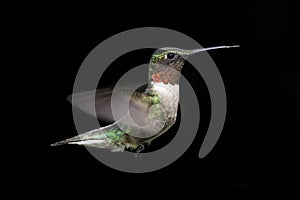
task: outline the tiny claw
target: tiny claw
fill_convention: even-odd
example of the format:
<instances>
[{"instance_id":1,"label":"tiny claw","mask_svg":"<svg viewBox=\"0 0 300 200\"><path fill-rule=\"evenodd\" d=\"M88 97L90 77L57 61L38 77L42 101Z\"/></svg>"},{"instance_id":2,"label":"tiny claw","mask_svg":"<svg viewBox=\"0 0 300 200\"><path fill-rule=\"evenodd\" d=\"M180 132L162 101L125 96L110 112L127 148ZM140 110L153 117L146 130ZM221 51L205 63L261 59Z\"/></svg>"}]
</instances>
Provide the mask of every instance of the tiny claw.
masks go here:
<instances>
[{"instance_id":1,"label":"tiny claw","mask_svg":"<svg viewBox=\"0 0 300 200\"><path fill-rule=\"evenodd\" d=\"M140 144L137 148L136 152L139 153L145 149L145 148L143 144Z\"/></svg>"}]
</instances>

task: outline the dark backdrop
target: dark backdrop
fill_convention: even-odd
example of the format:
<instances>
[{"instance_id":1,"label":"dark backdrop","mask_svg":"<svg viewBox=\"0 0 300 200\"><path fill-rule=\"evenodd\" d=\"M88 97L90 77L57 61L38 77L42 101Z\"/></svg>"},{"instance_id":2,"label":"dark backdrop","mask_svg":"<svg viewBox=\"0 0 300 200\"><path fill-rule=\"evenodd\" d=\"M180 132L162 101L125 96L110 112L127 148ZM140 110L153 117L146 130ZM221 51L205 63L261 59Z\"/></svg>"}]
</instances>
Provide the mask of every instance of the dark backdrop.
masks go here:
<instances>
[{"instance_id":1,"label":"dark backdrop","mask_svg":"<svg viewBox=\"0 0 300 200\"><path fill-rule=\"evenodd\" d=\"M187 195L194 194L201 196L200 189L247 190L257 185L267 186L277 178L271 171L280 163L287 163L291 168L296 167L288 161L290 154L286 154L283 150L291 151L294 146L289 144L287 149L273 142L279 139L282 143L286 143L290 134L295 135L299 129L299 80L296 49L297 44L296 17L296 3L290 2L276 3L270 0L265 1L237 2L220 1L200 2L196 4L185 2L144 2L142 7L136 8L129 4L114 4L104 3L98 6L75 8L71 6L55 6L47 12L42 31L46 34L42 40L47 47L46 64L41 73L46 77L47 98L51 103L47 128L48 146L47 180L50 184L48 194L54 197L64 194L68 196L72 193L119 196L126 196L137 198L142 194L155 196L161 193L183 192ZM221 72L225 84L228 101L227 118L223 132L218 142L209 155L202 159L197 157L209 118L209 102L205 85L202 79L186 67L183 72L194 85L200 97L200 108L204 115L199 133L192 145L183 156L169 166L154 172L142 174L133 174L116 171L97 161L84 147L67 145L59 147L50 147L51 143L77 135L72 117L72 108L65 98L71 93L77 71L85 58L93 48L110 36L129 29L147 26L164 27L179 31L197 40L203 47L240 44L240 49L219 50L209 52ZM111 67L117 67L124 64L124 69L147 62L153 50L145 50L132 52L119 58ZM155 143L153 148L158 147L172 137L172 132ZM126 71L106 71L106 77L119 76ZM111 78L104 78L102 82L106 82Z\"/></svg>"}]
</instances>

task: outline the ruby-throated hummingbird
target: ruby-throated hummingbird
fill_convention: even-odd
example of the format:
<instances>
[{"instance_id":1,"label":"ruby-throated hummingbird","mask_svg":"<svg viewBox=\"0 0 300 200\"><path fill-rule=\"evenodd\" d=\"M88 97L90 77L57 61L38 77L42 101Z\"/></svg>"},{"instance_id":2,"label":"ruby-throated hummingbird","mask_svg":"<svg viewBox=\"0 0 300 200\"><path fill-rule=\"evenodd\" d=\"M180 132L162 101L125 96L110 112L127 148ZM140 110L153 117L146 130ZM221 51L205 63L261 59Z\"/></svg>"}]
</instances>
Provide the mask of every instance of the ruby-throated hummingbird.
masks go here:
<instances>
[{"instance_id":1,"label":"ruby-throated hummingbird","mask_svg":"<svg viewBox=\"0 0 300 200\"><path fill-rule=\"evenodd\" d=\"M150 142L164 133L175 123L176 119L179 100L179 82L184 62L190 55L200 52L215 49L237 47L237 46L222 46L189 50L168 47L159 49L154 52L150 60L149 69L149 75L147 88L143 91L136 91L131 95L130 100L129 111L110 125L96 129L62 141L52 144L52 146L67 144L75 144L110 149L113 151L122 151L126 149L135 150L141 148L145 144L150 144ZM103 102L107 100L106 96L111 96L111 92L107 90L101 90L96 93L96 104L101 104L100 108L97 112L101 118L114 118L112 117L107 117L107 111L110 107L110 103L104 106ZM73 104L84 104L84 94L75 94L73 97ZM120 94L126 94L121 91Z\"/></svg>"}]
</instances>

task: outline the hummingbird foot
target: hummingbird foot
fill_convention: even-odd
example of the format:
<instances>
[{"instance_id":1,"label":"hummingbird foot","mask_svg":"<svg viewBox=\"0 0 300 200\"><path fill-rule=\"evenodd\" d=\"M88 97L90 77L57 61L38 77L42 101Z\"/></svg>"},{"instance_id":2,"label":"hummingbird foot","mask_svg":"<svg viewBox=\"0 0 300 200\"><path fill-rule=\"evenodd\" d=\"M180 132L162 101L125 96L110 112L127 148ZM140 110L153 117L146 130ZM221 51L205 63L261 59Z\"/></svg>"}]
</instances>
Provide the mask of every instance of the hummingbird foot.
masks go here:
<instances>
[{"instance_id":1,"label":"hummingbird foot","mask_svg":"<svg viewBox=\"0 0 300 200\"><path fill-rule=\"evenodd\" d=\"M136 152L135 154L134 152L134 157L138 158L136 157L142 157L140 153L140 152L144 150L145 148L144 144L141 144L137 147Z\"/></svg>"},{"instance_id":2,"label":"hummingbird foot","mask_svg":"<svg viewBox=\"0 0 300 200\"><path fill-rule=\"evenodd\" d=\"M141 144L137 147L136 152L139 153L145 149L145 148L144 144Z\"/></svg>"}]
</instances>

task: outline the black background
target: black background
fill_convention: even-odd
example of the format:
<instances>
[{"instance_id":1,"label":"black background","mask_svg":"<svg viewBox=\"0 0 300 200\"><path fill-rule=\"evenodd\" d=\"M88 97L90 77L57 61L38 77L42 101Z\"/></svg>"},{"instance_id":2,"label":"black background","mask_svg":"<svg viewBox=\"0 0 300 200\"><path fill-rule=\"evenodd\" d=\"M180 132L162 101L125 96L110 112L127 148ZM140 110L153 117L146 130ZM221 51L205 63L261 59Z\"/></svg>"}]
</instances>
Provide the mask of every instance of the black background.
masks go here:
<instances>
[{"instance_id":1,"label":"black background","mask_svg":"<svg viewBox=\"0 0 300 200\"><path fill-rule=\"evenodd\" d=\"M48 158L45 182L50 183L48 195L55 197L60 195L81 194L124 196L139 198L141 194L157 196L161 193L170 194L178 191L187 195L194 194L201 195L200 190L218 189L236 191L246 191L258 185L267 187L281 176L275 168L282 164L291 168L297 168L289 160L294 147L289 138L299 132L299 75L299 66L296 62L297 54L297 33L296 2L285 2L277 3L270 0L261 1L241 2L213 1L196 4L185 2L147 2L141 7L134 7L130 4L114 4L104 3L98 6L85 7L57 6L47 7L40 30L43 34L40 45L46 47L44 65L41 73L46 81L44 86L48 91L44 98L49 100L48 107L47 144ZM203 160L197 157L208 121L209 112L206 87L202 80L187 65L183 72L199 92L205 96L200 102L201 109L205 114L198 136L184 155L172 164L158 171L142 174L133 174L116 171L97 161L84 147L67 145L53 148L50 144L77 134L72 117L72 109L66 98L72 91L73 83L80 65L91 50L108 37L129 29L149 26L170 28L181 32L197 40L203 47L240 44L240 48L213 51L209 52L221 72L226 88L228 103L227 117L223 133L213 150ZM119 59L113 67L125 63L124 68L148 62L152 51L147 50L133 52ZM289 176L289 172L283 168L285 176ZM165 138L160 143L169 140ZM283 147L288 143L287 148Z\"/></svg>"}]
</instances>

